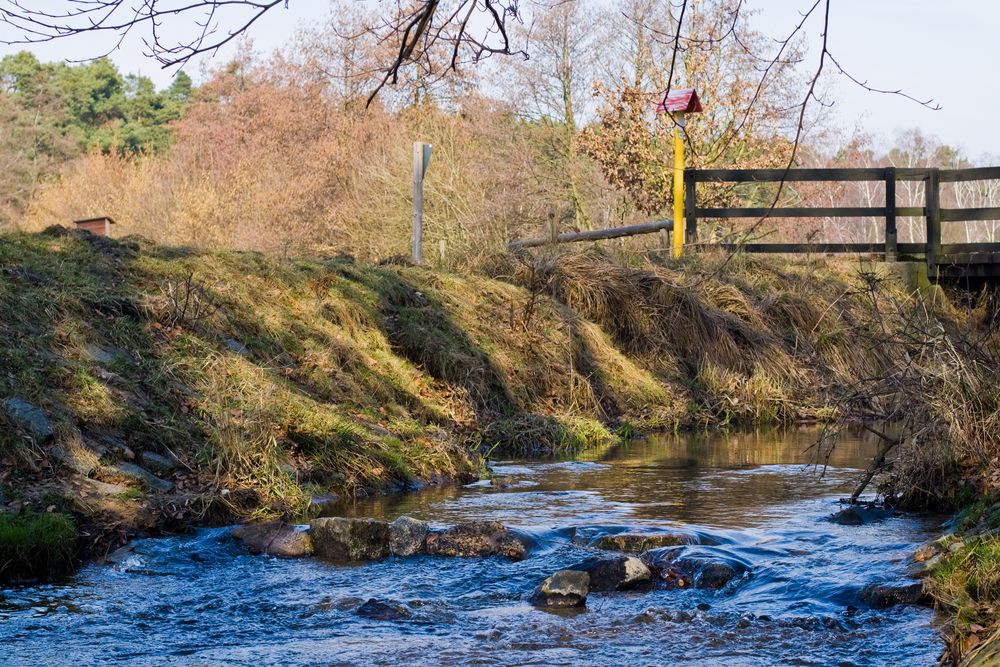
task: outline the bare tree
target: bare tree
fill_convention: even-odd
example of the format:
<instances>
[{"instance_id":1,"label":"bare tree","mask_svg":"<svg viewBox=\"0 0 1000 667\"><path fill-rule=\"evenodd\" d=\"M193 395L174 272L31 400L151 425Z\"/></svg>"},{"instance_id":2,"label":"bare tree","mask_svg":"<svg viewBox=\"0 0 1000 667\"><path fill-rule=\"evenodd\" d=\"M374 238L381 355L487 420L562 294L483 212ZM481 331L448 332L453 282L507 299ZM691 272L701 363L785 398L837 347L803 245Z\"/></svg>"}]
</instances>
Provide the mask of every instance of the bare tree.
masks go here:
<instances>
[{"instance_id":1,"label":"bare tree","mask_svg":"<svg viewBox=\"0 0 1000 667\"><path fill-rule=\"evenodd\" d=\"M20 0L3 0L0 4L0 21L11 29L11 34L0 40L4 44L35 44L86 34L97 34L109 37L109 47L104 55L117 49L129 34L139 32L149 55L165 66L181 64L200 54L215 51L245 33L267 13L277 7L287 5L289 0L144 0L137 2L122 0L65 0L40 8L37 3ZM185 35L179 38L172 35Z\"/></svg>"},{"instance_id":2,"label":"bare tree","mask_svg":"<svg viewBox=\"0 0 1000 667\"><path fill-rule=\"evenodd\" d=\"M115 50L130 33L139 32L150 55L166 67L181 64L200 54L215 51L248 31L273 9L288 6L290 0L101 0L58 0L43 8L30 6L26 0L0 0L0 21L13 30L0 43L23 44L46 42L88 33L111 35L109 52ZM514 42L511 28L521 21L520 0L396 0L381 12L380 20L369 28L393 48L393 54L369 98L373 99L384 86L398 81L401 70L410 65L422 68L428 76L441 76L467 62L476 62L495 54L528 56L527 45ZM841 67L827 46L831 0L814 0L800 13L801 19L770 55L755 53L744 42L739 19L747 13L744 0L728 0L731 28L705 38L689 31L685 19L692 0L674 0L668 4L669 28L665 29L655 17L663 12L650 11L655 3L636 0L622 14L672 47L667 83L671 86L679 53L694 48L704 48L731 40L756 58L762 86L775 66L785 61L786 51L801 33L808 18L817 13L823 17L822 41L816 69L803 98L796 140L800 138L805 119L805 108L811 100L822 104L816 85L828 62L851 81L873 92L902 95L934 109L932 100L919 100L899 90L877 88ZM557 0L554 5L575 4L579 0ZM638 60L635 75L641 76L643 64ZM439 48L448 54L439 61ZM637 53L641 56L646 47L640 44Z\"/></svg>"},{"instance_id":3,"label":"bare tree","mask_svg":"<svg viewBox=\"0 0 1000 667\"><path fill-rule=\"evenodd\" d=\"M0 0L0 21L10 29L0 42L11 45L41 43L86 34L110 36L108 53L117 49L129 34L139 33L149 55L166 67L183 64L200 54L214 52L247 32L268 13L279 7L287 8L290 0L142 0L138 2L123 0L61 0L41 9L23 0ZM493 54L526 53L514 47L509 34L509 22L519 20L519 0L395 0L370 30L393 46L394 53L369 98L373 98L386 84L398 81L401 69L409 65L421 66L428 75L440 75L464 62L476 61ZM447 46L448 56L440 63L433 56L436 46Z\"/></svg>"}]
</instances>

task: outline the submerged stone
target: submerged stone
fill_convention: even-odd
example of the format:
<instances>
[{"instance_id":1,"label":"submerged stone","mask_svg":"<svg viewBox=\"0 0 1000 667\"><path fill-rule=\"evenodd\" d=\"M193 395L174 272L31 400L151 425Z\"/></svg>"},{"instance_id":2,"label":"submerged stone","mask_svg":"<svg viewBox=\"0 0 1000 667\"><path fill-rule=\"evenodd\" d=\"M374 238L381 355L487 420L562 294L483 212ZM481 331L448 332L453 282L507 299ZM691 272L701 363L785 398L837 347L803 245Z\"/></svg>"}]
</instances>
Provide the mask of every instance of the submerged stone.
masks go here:
<instances>
[{"instance_id":1,"label":"submerged stone","mask_svg":"<svg viewBox=\"0 0 1000 667\"><path fill-rule=\"evenodd\" d=\"M558 571L544 580L534 592L531 598L531 603L537 606L559 608L563 608L584 606L590 590L590 575L586 572L571 569Z\"/></svg>"},{"instance_id":2,"label":"submerged stone","mask_svg":"<svg viewBox=\"0 0 1000 667\"><path fill-rule=\"evenodd\" d=\"M310 522L312 540L316 555L322 558L337 562L351 562L380 559L389 556L389 527L387 523L373 519L334 517L316 518Z\"/></svg>"},{"instance_id":3,"label":"submerged stone","mask_svg":"<svg viewBox=\"0 0 1000 667\"><path fill-rule=\"evenodd\" d=\"M314 551L311 536L303 530L298 530L295 526L280 522L271 522L259 524L248 524L239 526L232 531L231 536L244 544L250 553L292 558L312 555Z\"/></svg>"},{"instance_id":4,"label":"submerged stone","mask_svg":"<svg viewBox=\"0 0 1000 667\"><path fill-rule=\"evenodd\" d=\"M895 585L874 583L866 586L859 592L859 599L872 608L881 609L901 604L920 604L929 602L929 597L925 592L921 583L902 585Z\"/></svg>"},{"instance_id":5,"label":"submerged stone","mask_svg":"<svg viewBox=\"0 0 1000 667\"><path fill-rule=\"evenodd\" d=\"M406 620L412 616L409 610L402 606L383 602L374 598L370 598L355 610L355 614L368 619L385 621Z\"/></svg>"},{"instance_id":6,"label":"submerged stone","mask_svg":"<svg viewBox=\"0 0 1000 667\"><path fill-rule=\"evenodd\" d=\"M516 560L521 560L527 555L528 545L512 533L503 524L493 521L461 523L439 533L432 533L427 536L426 547L427 553L437 555L465 557L500 555Z\"/></svg>"},{"instance_id":7,"label":"submerged stone","mask_svg":"<svg viewBox=\"0 0 1000 667\"><path fill-rule=\"evenodd\" d=\"M624 534L601 536L596 545L599 549L639 553L658 548L683 545L697 543L696 538L690 535L679 533L667 533L663 534Z\"/></svg>"},{"instance_id":8,"label":"submerged stone","mask_svg":"<svg viewBox=\"0 0 1000 667\"><path fill-rule=\"evenodd\" d=\"M732 581L748 573L750 568L738 559L721 555L703 553L684 555L684 549L677 548L653 551L643 555L643 560L658 573L660 581L668 588L685 588L722 589Z\"/></svg>"},{"instance_id":9,"label":"submerged stone","mask_svg":"<svg viewBox=\"0 0 1000 667\"><path fill-rule=\"evenodd\" d=\"M511 476L501 475L503 476L494 476L490 478L490 486L494 488L503 489L509 488L513 485L514 481Z\"/></svg>"},{"instance_id":10,"label":"submerged stone","mask_svg":"<svg viewBox=\"0 0 1000 667\"><path fill-rule=\"evenodd\" d=\"M868 524L882 521L893 516L894 513L890 510L872 506L853 505L835 513L828 518L834 524L855 526Z\"/></svg>"},{"instance_id":11,"label":"submerged stone","mask_svg":"<svg viewBox=\"0 0 1000 667\"><path fill-rule=\"evenodd\" d=\"M310 497L308 511L315 516L322 516L337 509L337 505L339 501L339 496L332 494L323 494L321 495L314 495Z\"/></svg>"},{"instance_id":12,"label":"submerged stone","mask_svg":"<svg viewBox=\"0 0 1000 667\"><path fill-rule=\"evenodd\" d=\"M572 566L570 570L582 571L588 574L590 583L590 590L601 592L610 591L630 590L650 582L652 578L652 573L649 567L638 558L630 556L621 556L609 558L592 558Z\"/></svg>"},{"instance_id":13,"label":"submerged stone","mask_svg":"<svg viewBox=\"0 0 1000 667\"><path fill-rule=\"evenodd\" d=\"M737 570L731 564L723 562L712 562L710 561L700 566L696 571L694 582L695 588L721 589L738 575Z\"/></svg>"},{"instance_id":14,"label":"submerged stone","mask_svg":"<svg viewBox=\"0 0 1000 667\"><path fill-rule=\"evenodd\" d=\"M428 523L405 516L400 516L389 525L389 550L392 555L399 556L409 556L422 552L425 547L429 529Z\"/></svg>"}]
</instances>

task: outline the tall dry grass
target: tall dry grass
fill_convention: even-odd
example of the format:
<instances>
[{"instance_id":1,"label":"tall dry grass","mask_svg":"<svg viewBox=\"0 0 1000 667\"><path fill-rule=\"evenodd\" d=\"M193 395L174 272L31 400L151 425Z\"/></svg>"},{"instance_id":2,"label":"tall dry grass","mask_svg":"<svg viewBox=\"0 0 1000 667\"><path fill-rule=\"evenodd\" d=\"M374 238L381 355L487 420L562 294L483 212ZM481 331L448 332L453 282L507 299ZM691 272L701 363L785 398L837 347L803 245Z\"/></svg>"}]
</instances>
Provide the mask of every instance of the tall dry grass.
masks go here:
<instances>
[{"instance_id":1,"label":"tall dry grass","mask_svg":"<svg viewBox=\"0 0 1000 667\"><path fill-rule=\"evenodd\" d=\"M356 109L291 63L277 67L239 65L219 73L199 90L199 100L173 128L175 141L167 155L128 158L94 152L66 166L60 177L41 186L22 226L31 231L93 215L111 215L118 223L114 235L139 234L159 242L209 248L255 250L288 255L323 249L372 261L410 253L412 143L419 140L435 146L425 185L425 255L433 265L466 266L502 248L513 237L537 234L552 214L564 226L572 225L572 195L561 184L566 159L557 150L563 130L550 124L523 121L506 104L478 96L462 97L448 110L425 102L393 113L378 108ZM585 206L602 210L614 206L594 164L580 157L575 182L586 184Z\"/></svg>"},{"instance_id":2,"label":"tall dry grass","mask_svg":"<svg viewBox=\"0 0 1000 667\"><path fill-rule=\"evenodd\" d=\"M711 420L784 421L807 419L891 422L879 468L879 490L886 498L905 506L949 506L1000 485L1000 448L996 439L1000 429L1000 349L996 297L985 296L973 305L947 301L939 288L912 291L890 274L864 262L701 256L678 266L593 250L580 253L544 253L498 269L533 291L550 295L602 327L628 356L669 384L682 385ZM818 462L829 453L818 447Z\"/></svg>"}]
</instances>

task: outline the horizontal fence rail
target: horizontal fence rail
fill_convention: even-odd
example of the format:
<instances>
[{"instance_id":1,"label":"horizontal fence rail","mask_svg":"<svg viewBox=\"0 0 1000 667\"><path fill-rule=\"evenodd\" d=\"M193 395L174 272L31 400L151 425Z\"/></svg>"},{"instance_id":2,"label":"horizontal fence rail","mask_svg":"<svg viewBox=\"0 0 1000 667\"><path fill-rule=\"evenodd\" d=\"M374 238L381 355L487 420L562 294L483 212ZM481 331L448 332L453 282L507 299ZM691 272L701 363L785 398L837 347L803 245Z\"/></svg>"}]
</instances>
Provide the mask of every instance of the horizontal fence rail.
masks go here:
<instances>
[{"instance_id":1,"label":"horizontal fence rail","mask_svg":"<svg viewBox=\"0 0 1000 667\"><path fill-rule=\"evenodd\" d=\"M1000 220L1000 207L966 208L940 208L940 184L982 180L1000 179L1000 167L956 169L886 167L882 168L812 169L713 169L689 170L685 176L685 230L689 241L697 240L698 218L730 219L735 218L821 218L834 217L857 218L885 217L885 241L881 243L765 243L719 244L747 252L770 253L884 253L886 260L893 261L901 254L923 254L930 271L937 273L940 265L971 264L996 264L1000 243L961 244L961 248L941 243L942 222ZM698 207L696 184L711 182L745 183L824 182L885 182L885 205L877 207L750 207L706 208ZM898 244L896 221L898 217L925 217L926 242L921 244ZM901 207L896 205L896 183L900 181L922 181L925 185L925 205L921 207Z\"/></svg>"},{"instance_id":2,"label":"horizontal fence rail","mask_svg":"<svg viewBox=\"0 0 1000 667\"><path fill-rule=\"evenodd\" d=\"M697 169L686 171L684 177L684 222L686 241L702 248L716 247L753 253L838 253L883 254L886 260L895 261L902 255L923 255L931 275L971 276L1000 276L1000 243L942 244L942 223L1000 220L1000 207L958 208L941 208L940 184L985 180L1000 180L1000 167L984 167L956 169L884 167L880 168ZM697 203L697 183L765 183L771 182L883 182L885 186L885 206L839 207L699 207ZM698 243L697 222L704 218L719 219L754 218L762 220L780 218L884 218L884 241L863 243ZM642 224L579 232L558 233L553 223L547 237L511 241L507 246L513 250L559 243L602 240L658 232L665 235L673 230L673 221L661 220ZM926 241L919 243L898 243L896 222L899 217L921 217L925 219ZM898 206L896 202L896 182L924 182L924 206Z\"/></svg>"},{"instance_id":3,"label":"horizontal fence rail","mask_svg":"<svg viewBox=\"0 0 1000 667\"><path fill-rule=\"evenodd\" d=\"M671 231L673 227L673 220L658 221L627 226L609 228L579 232L569 232L558 234L552 232L547 238L532 238L512 241L507 245L510 250L542 246L552 243L560 243L586 241L602 240L663 231Z\"/></svg>"}]
</instances>

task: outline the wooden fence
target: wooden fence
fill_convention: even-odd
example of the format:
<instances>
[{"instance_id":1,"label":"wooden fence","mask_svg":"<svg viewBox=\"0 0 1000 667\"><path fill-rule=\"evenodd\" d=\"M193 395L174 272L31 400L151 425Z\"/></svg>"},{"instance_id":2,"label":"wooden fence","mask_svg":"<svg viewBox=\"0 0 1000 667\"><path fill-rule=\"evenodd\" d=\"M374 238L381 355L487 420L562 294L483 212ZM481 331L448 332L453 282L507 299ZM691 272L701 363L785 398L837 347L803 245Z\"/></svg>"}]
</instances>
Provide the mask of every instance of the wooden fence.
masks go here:
<instances>
[{"instance_id":1,"label":"wooden fence","mask_svg":"<svg viewBox=\"0 0 1000 667\"><path fill-rule=\"evenodd\" d=\"M888 167L849 169L717 169L689 170L685 176L685 229L688 242L697 239L698 218L761 218L843 217L847 218L884 217L884 241L880 243L746 243L739 246L744 252L775 253L881 253L891 262L901 255L923 254L929 267L937 267L941 265L1000 264L1000 243L941 244L942 222L1000 220L1000 207L978 208L941 208L940 183L1000 179L1000 167L953 169ZM696 184L700 182L854 182L859 181L879 181L885 183L885 205L878 207L806 207L702 208L697 205ZM926 241L922 243L898 243L896 217L925 217ZM899 207L896 202L896 185L897 181L924 181L925 205L921 207Z\"/></svg>"},{"instance_id":2,"label":"wooden fence","mask_svg":"<svg viewBox=\"0 0 1000 667\"><path fill-rule=\"evenodd\" d=\"M1000 179L1000 167L956 169L886 167L882 168L808 169L695 169L686 171L684 181L685 198L684 209L686 243L698 243L698 223L700 219L756 218L760 219L836 217L845 218L884 218L884 241L861 243L699 243L700 248L719 247L753 253L866 253L883 255L890 262L904 256L922 255L933 275L1000 275L1000 243L942 244L942 222L1000 220L1000 207L976 208L941 208L941 183ZM849 207L774 207L702 208L697 204L697 183L858 182L885 182L885 206ZM606 239L673 229L672 221L659 221L624 227L558 234L553 229L548 237L512 241L511 249L541 246L546 244ZM898 243L896 222L898 217L921 217L925 219L926 241L918 243ZM898 206L896 200L896 184L901 181L922 181L925 185L925 206Z\"/></svg>"}]
</instances>

